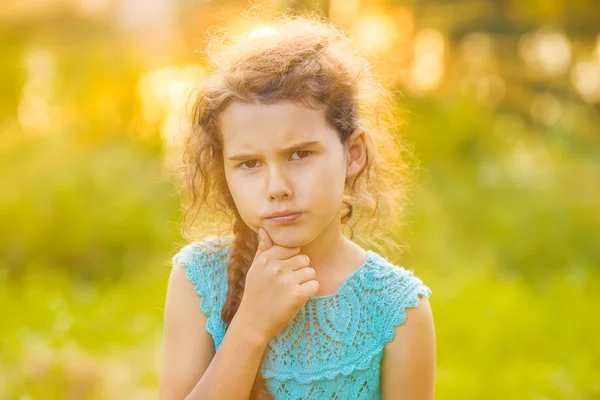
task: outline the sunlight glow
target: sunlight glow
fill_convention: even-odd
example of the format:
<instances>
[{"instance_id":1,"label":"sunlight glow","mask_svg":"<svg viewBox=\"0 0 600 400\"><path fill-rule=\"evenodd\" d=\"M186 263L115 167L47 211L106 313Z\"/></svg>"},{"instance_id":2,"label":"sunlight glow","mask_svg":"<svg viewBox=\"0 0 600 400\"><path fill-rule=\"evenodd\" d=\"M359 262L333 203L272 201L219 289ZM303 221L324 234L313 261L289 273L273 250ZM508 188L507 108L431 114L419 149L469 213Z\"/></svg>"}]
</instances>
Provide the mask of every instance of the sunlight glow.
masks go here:
<instances>
[{"instance_id":1,"label":"sunlight glow","mask_svg":"<svg viewBox=\"0 0 600 400\"><path fill-rule=\"evenodd\" d=\"M580 62L574 66L571 72L571 80L575 88L583 99L589 102L600 102L600 62Z\"/></svg>"},{"instance_id":2,"label":"sunlight glow","mask_svg":"<svg viewBox=\"0 0 600 400\"><path fill-rule=\"evenodd\" d=\"M342 24L352 25L357 18L360 4L360 0L329 0L329 15L331 19L337 23Z\"/></svg>"},{"instance_id":3,"label":"sunlight glow","mask_svg":"<svg viewBox=\"0 0 600 400\"><path fill-rule=\"evenodd\" d=\"M39 133L48 133L54 121L52 120L59 116L50 109L50 103L53 92L53 88L56 72L56 63L54 57L49 51L38 49L29 49L25 54L23 61L25 72L25 82L23 86L21 98L18 105L17 112L17 119L24 130Z\"/></svg>"},{"instance_id":4,"label":"sunlight glow","mask_svg":"<svg viewBox=\"0 0 600 400\"><path fill-rule=\"evenodd\" d=\"M435 89L440 83L444 74L444 61L445 41L443 36L439 31L432 29L425 29L418 33L414 43L414 59L411 74L411 82L408 82L413 89L419 92L426 92Z\"/></svg>"},{"instance_id":5,"label":"sunlight glow","mask_svg":"<svg viewBox=\"0 0 600 400\"><path fill-rule=\"evenodd\" d=\"M196 65L180 66L169 66L148 72L139 79L137 86L142 112L142 117L147 124L161 124L163 139L167 145L172 146L179 140L179 136L187 126L184 117L186 102L195 84L204 74L203 69Z\"/></svg>"},{"instance_id":6,"label":"sunlight glow","mask_svg":"<svg viewBox=\"0 0 600 400\"><path fill-rule=\"evenodd\" d=\"M111 5L111 0L75 0L74 3L75 7L84 15L89 15L100 14L107 11Z\"/></svg>"},{"instance_id":7,"label":"sunlight glow","mask_svg":"<svg viewBox=\"0 0 600 400\"><path fill-rule=\"evenodd\" d=\"M563 33L544 29L540 29L536 31L528 33L521 39L519 47L520 54L529 69L533 72L541 72L549 76L557 76L566 72L571 62L571 44L569 40Z\"/></svg>"},{"instance_id":8,"label":"sunlight glow","mask_svg":"<svg viewBox=\"0 0 600 400\"><path fill-rule=\"evenodd\" d=\"M262 27L253 28L249 35L249 38L254 38L268 36L274 36L279 34L278 30L274 28L266 26Z\"/></svg>"},{"instance_id":9,"label":"sunlight glow","mask_svg":"<svg viewBox=\"0 0 600 400\"><path fill-rule=\"evenodd\" d=\"M362 50L369 54L379 56L390 50L394 41L398 36L397 26L394 20L390 17L380 14L360 16L353 28L353 37L359 45Z\"/></svg>"}]
</instances>

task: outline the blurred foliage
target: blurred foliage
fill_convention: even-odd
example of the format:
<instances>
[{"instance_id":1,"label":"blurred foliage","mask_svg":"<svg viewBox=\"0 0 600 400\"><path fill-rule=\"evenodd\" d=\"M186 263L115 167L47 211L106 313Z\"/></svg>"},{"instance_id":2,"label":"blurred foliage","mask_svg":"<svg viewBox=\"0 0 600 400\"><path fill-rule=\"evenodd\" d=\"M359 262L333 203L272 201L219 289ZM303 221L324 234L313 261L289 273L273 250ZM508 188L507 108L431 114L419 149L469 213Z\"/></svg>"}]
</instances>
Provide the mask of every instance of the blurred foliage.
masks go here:
<instances>
[{"instance_id":1,"label":"blurred foliage","mask_svg":"<svg viewBox=\"0 0 600 400\"><path fill-rule=\"evenodd\" d=\"M414 229L421 238L412 244L421 265L422 257L432 257L429 248L444 255L434 260L434 265L441 265L449 257L464 261L465 254L474 254L489 260L499 272L518 276L537 286L557 274L585 274L596 271L600 257L600 247L594 234L600 226L600 215L596 212L600 198L600 184L596 178L600 167L600 148L591 142L585 146L561 139L569 132L556 133L557 138L544 137L530 130L515 131L495 121L492 112L458 97L437 104L411 103L408 107L414 115L409 125L408 133L423 164L426 180L422 193L414 200ZM441 241L432 243L422 240L430 235L439 235Z\"/></svg>"},{"instance_id":2,"label":"blurred foliage","mask_svg":"<svg viewBox=\"0 0 600 400\"><path fill-rule=\"evenodd\" d=\"M124 141L117 141L84 148L68 136L39 137L34 141L11 146L11 151L0 159L0 175L4 191L0 216L7 229L0 231L0 252L10 275L19 275L32 266L63 270L78 278L112 280L125 274L136 276L141 265L151 262L170 248L175 225L169 221L176 219L177 199L171 185L159 181L160 166L152 156Z\"/></svg>"},{"instance_id":3,"label":"blurred foliage","mask_svg":"<svg viewBox=\"0 0 600 400\"><path fill-rule=\"evenodd\" d=\"M593 334L600 329L594 310L599 301L600 203L600 118L593 90L593 46L600 64L600 13L596 2L582 0L567 7L566 2L442 1L375 2L370 7L398 18L411 18L424 35L412 32L409 39L438 48L444 36L443 76L437 81L418 75L395 75L398 100L407 111L403 130L421 164L422 183L408 210L406 229L397 235L410 246L406 254L389 256L393 261L412 269L431 287L438 342L437 398L534 399L600 399L600 345ZM193 68L172 68L198 63L194 42L210 24L223 24L246 4L239 1L195 5L182 3L171 13L142 14L133 2L121 0L95 11L71 9L62 3L34 9L30 3L0 13L0 46L3 56L0 72L0 302L5 312L0 332L0 399L141 399L156 398L162 339L162 312L171 256L184 242L179 233L181 218L176 172L180 96L202 72ZM569 39L569 57L557 60L540 53L546 64L526 64L521 53L549 46L551 55L564 50L565 37ZM410 69L410 59L400 55L402 47L394 47L372 57L388 60L390 69ZM338 1L330 0L323 12L333 14ZM565 35L546 34L548 28L561 27ZM162 21L163 15L172 15L175 25ZM578 86L580 74L586 87ZM308 9L316 5L298 2Z\"/></svg>"}]
</instances>

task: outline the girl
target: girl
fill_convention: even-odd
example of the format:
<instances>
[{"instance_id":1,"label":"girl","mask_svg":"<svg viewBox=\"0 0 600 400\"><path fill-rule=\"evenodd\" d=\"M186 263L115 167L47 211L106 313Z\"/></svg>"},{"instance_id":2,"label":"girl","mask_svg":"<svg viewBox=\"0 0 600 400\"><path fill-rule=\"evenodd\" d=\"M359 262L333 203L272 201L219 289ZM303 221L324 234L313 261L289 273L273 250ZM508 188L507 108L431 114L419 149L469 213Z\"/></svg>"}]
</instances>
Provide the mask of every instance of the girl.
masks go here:
<instances>
[{"instance_id":1,"label":"girl","mask_svg":"<svg viewBox=\"0 0 600 400\"><path fill-rule=\"evenodd\" d=\"M377 218L363 216L365 211L386 213L386 218L395 218L401 192L393 191L403 170L393 161L399 150L381 113L389 109L390 94L377 85L365 60L350 45L346 35L318 18L284 16L273 19L272 27L235 38L221 36L207 50L215 72L203 83L194 105L193 128L186 143L187 182L193 198L187 216L207 205L232 217L233 236L212 237L186 245L174 257L166 298L163 365L161 374L160 399L171 399L432 399L434 391L435 339L431 309L427 299L431 292L411 271L395 265L373 250L365 250L352 240L351 217L377 222ZM350 227L350 239L343 232L342 225Z\"/></svg>"}]
</instances>

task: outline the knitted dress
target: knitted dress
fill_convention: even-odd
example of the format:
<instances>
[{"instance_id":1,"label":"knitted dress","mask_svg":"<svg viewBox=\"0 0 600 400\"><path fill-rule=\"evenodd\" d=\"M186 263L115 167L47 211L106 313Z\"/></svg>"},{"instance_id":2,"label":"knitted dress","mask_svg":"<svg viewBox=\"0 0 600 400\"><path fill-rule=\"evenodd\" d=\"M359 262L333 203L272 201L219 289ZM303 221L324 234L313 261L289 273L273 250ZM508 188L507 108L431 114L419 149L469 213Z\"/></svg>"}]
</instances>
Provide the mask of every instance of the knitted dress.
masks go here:
<instances>
[{"instance_id":1,"label":"knitted dress","mask_svg":"<svg viewBox=\"0 0 600 400\"><path fill-rule=\"evenodd\" d=\"M265 379L268 390L275 400L350 399L380 399L380 377L384 346L393 339L396 327L406 320L405 308L417 306L420 295L429 297L432 291L409 270L391 263L374 251L368 250L365 263L347 277L335 293L323 296L313 296L282 331L270 340L265 350L260 366L260 372ZM195 286L195 292L201 297L199 307L207 317L206 329L213 339L217 351L225 335L225 324L221 318L221 310L227 294L227 261L230 247L226 238L191 243L182 248L172 259L186 269L186 276Z\"/></svg>"}]
</instances>

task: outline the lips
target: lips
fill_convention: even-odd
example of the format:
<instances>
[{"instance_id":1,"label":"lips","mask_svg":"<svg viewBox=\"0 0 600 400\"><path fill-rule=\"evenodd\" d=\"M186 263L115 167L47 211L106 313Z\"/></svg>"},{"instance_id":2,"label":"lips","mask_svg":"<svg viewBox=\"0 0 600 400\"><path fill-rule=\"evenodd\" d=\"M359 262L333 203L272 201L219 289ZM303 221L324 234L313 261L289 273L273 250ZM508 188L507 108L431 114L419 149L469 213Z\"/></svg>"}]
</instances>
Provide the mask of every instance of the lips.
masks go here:
<instances>
[{"instance_id":1,"label":"lips","mask_svg":"<svg viewBox=\"0 0 600 400\"><path fill-rule=\"evenodd\" d=\"M272 214L267 218L268 221L279 224L283 224L292 223L298 219L301 215L303 213L299 212L292 212L286 211L288 212L283 212Z\"/></svg>"},{"instance_id":2,"label":"lips","mask_svg":"<svg viewBox=\"0 0 600 400\"><path fill-rule=\"evenodd\" d=\"M292 211L282 211L275 213L271 214L266 217L267 219L271 219L280 217L284 217L291 216L296 214L300 214L300 212Z\"/></svg>"}]
</instances>

